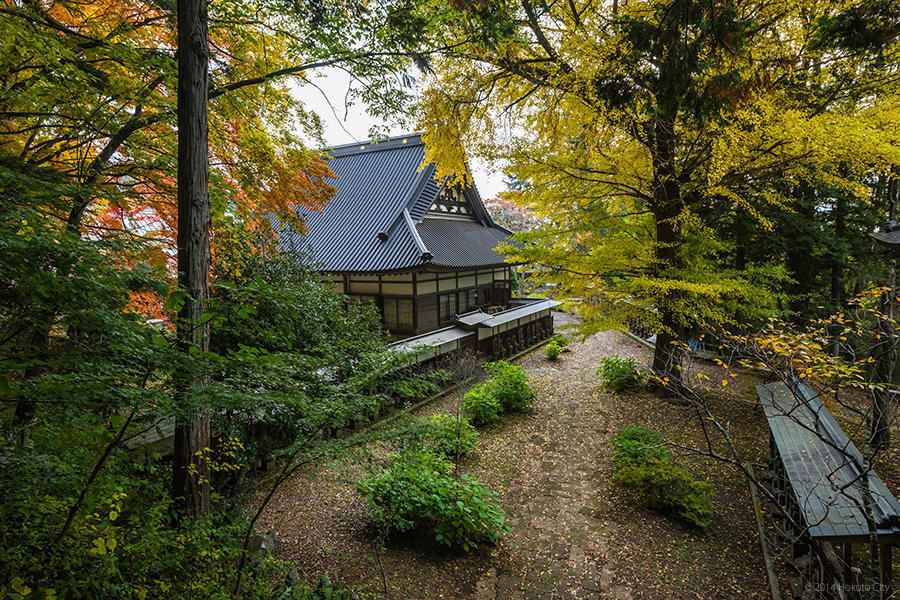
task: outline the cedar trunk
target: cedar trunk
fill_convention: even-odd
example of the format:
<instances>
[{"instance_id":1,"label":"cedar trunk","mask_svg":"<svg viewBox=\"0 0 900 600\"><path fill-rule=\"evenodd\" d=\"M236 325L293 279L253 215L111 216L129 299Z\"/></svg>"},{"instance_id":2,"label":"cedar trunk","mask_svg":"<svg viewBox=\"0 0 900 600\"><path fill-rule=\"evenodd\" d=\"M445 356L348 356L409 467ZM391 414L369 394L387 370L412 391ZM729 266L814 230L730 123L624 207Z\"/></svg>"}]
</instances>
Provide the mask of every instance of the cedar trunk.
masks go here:
<instances>
[{"instance_id":1,"label":"cedar trunk","mask_svg":"<svg viewBox=\"0 0 900 600\"><path fill-rule=\"evenodd\" d=\"M179 347L186 355L195 350L204 352L209 350L209 329L202 319L203 307L210 295L209 271L210 267L208 178L209 172L207 105L208 77L207 5L205 0L177 0L178 50L178 160L177 181L178 225L177 236L179 289L187 295L179 313L177 333ZM210 416L206 409L198 410L190 406L189 397L209 381L206 375L184 366L176 376L176 395L181 408L177 416L174 435L173 498L183 514L194 517L200 517L210 512L210 487L207 454L210 443Z\"/></svg>"},{"instance_id":2,"label":"cedar trunk","mask_svg":"<svg viewBox=\"0 0 900 600\"><path fill-rule=\"evenodd\" d=\"M789 287L790 297L789 306L792 313L791 320L797 324L801 324L809 320L809 295L816 285L810 257L810 247L807 243L796 241L788 246L785 255L785 266L792 279L796 282ZM813 223L816 218L814 210L815 201L815 192L809 184L802 183L796 187L794 193L796 200L794 207L798 224L792 226L790 231L801 239L810 234L803 229L804 224Z\"/></svg>"},{"instance_id":3,"label":"cedar trunk","mask_svg":"<svg viewBox=\"0 0 900 600\"><path fill-rule=\"evenodd\" d=\"M834 259L831 270L831 298L836 310L841 310L844 304L846 295L846 285L844 279L844 257ZM838 248L847 238L847 203L845 194L838 194L835 205L834 212L834 235Z\"/></svg>"}]
</instances>

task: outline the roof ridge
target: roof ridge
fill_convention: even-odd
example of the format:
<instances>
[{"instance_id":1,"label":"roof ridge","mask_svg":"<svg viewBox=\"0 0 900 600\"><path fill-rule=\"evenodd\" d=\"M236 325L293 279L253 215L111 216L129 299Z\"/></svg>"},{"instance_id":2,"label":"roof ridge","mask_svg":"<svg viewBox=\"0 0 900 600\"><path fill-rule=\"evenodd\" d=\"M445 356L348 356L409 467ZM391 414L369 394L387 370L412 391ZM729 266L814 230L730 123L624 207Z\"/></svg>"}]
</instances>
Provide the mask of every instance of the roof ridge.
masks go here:
<instances>
[{"instance_id":1,"label":"roof ridge","mask_svg":"<svg viewBox=\"0 0 900 600\"><path fill-rule=\"evenodd\" d=\"M423 146L424 142L421 137L420 132L411 134L395 136L382 140L369 140L332 146L326 148L322 151L334 158L366 153L371 153L405 147Z\"/></svg>"},{"instance_id":2,"label":"roof ridge","mask_svg":"<svg viewBox=\"0 0 900 600\"><path fill-rule=\"evenodd\" d=\"M303 211L308 227L306 239L297 233L297 244L312 247L318 270L337 272L366 272L432 268L470 268L482 265L501 265L504 260L493 249L509 236L503 229L483 227L460 227L452 221L435 226L417 224L429 207L443 182L434 180L435 165L422 162L425 146L420 135L393 136L380 142L345 144L329 151L337 159L329 163L340 178L336 183L337 194L322 212ZM480 204L477 189L465 192L474 196L473 203ZM490 222L485 218L482 226Z\"/></svg>"},{"instance_id":3,"label":"roof ridge","mask_svg":"<svg viewBox=\"0 0 900 600\"><path fill-rule=\"evenodd\" d=\"M414 241L420 252L420 259L424 262L429 262L432 260L433 256L419 234L415 224L412 220L408 211L404 206L402 213L404 221Z\"/></svg>"},{"instance_id":4,"label":"roof ridge","mask_svg":"<svg viewBox=\"0 0 900 600\"><path fill-rule=\"evenodd\" d=\"M401 209L384 232L386 241L396 228L399 223L411 217L409 211L415 204L421 195L424 188L433 171L432 165L429 165L419 171L412 191L408 194L407 198L400 207ZM427 253L427 247L422 251ZM412 234L417 237L417 232Z\"/></svg>"}]
</instances>

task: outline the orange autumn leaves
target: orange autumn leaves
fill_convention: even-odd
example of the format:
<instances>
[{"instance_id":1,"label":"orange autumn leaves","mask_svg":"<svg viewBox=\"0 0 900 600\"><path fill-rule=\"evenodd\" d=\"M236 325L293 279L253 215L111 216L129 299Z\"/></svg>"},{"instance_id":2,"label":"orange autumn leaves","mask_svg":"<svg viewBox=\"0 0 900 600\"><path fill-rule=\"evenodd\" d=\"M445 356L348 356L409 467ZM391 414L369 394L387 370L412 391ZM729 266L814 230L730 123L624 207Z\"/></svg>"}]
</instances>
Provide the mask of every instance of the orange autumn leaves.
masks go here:
<instances>
[{"instance_id":1,"label":"orange autumn leaves","mask_svg":"<svg viewBox=\"0 0 900 600\"><path fill-rule=\"evenodd\" d=\"M42 0L26 3L0 0L6 16L0 23L0 75L5 87L0 103L0 152L23 163L53 169L66 189L38 209L58 215L61 226L68 222L85 237L112 237L144 243L127 245L119 258L131 264L144 264L162 270L174 283L174 262L177 225L176 180L176 134L177 72L174 56L175 16L169 7L142 0L104 0L86 3L75 0ZM232 240L220 230L236 225L253 234L255 250L275 248L273 219L302 229L304 210L320 211L336 192L330 182L335 177L322 157L307 149L296 134L309 119L286 85L266 84L219 95L209 102L211 239L214 247ZM275 71L301 58L291 53L284 38L252 18L245 18L244 3L215 3L209 31L211 79L216 87ZM134 297L133 308L149 316L159 316L161 303L142 294Z\"/></svg>"}]
</instances>

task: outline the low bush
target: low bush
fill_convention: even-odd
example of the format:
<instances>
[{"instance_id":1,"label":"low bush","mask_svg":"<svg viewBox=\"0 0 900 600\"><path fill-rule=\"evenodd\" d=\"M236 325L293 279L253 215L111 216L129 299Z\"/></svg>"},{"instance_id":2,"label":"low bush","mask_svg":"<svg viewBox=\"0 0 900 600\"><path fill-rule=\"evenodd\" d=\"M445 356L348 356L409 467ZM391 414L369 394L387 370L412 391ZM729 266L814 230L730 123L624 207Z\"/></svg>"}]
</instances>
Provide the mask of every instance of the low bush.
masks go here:
<instances>
[{"instance_id":1,"label":"low bush","mask_svg":"<svg viewBox=\"0 0 900 600\"><path fill-rule=\"evenodd\" d=\"M462 399L461 404L461 408L464 414L468 416L472 423L478 426L483 426L499 419L504 407L494 393L490 386L486 383L480 383L475 385L469 389Z\"/></svg>"},{"instance_id":2,"label":"low bush","mask_svg":"<svg viewBox=\"0 0 900 600\"><path fill-rule=\"evenodd\" d=\"M617 355L613 355L602 359L597 371L605 386L615 391L620 392L637 385L640 381L640 374L636 366L636 361L632 358L624 358Z\"/></svg>"},{"instance_id":3,"label":"low bush","mask_svg":"<svg viewBox=\"0 0 900 600\"><path fill-rule=\"evenodd\" d=\"M564 351L568 351L569 338L564 335L560 334L554 334L550 339L550 343L554 343L558 346Z\"/></svg>"},{"instance_id":4,"label":"low bush","mask_svg":"<svg viewBox=\"0 0 900 600\"><path fill-rule=\"evenodd\" d=\"M643 464L655 460L663 462L672 462L671 454L664 446L664 438L659 432L639 425L630 425L614 433L611 438L611 444L614 448L613 461L616 467L620 468L633 464Z\"/></svg>"},{"instance_id":5,"label":"low bush","mask_svg":"<svg viewBox=\"0 0 900 600\"><path fill-rule=\"evenodd\" d=\"M457 418L446 414L439 414L426 421L422 422L419 435L426 447L434 450L447 457L454 457L465 454L477 445L478 439L478 434L468 418L464 417Z\"/></svg>"},{"instance_id":6,"label":"low bush","mask_svg":"<svg viewBox=\"0 0 900 600\"><path fill-rule=\"evenodd\" d=\"M710 527L713 515L712 496L713 485L709 482L695 480L685 468L654 460L643 464L629 464L617 470L614 481L637 492L647 506L685 521L699 528L704 529Z\"/></svg>"},{"instance_id":7,"label":"low bush","mask_svg":"<svg viewBox=\"0 0 900 600\"><path fill-rule=\"evenodd\" d=\"M504 361L485 363L484 369L490 376L485 382L475 385L466 393L461 402L462 410L476 426L482 426L497 420L502 412L522 410L531 406L536 396L528 384L528 377L524 367L512 365Z\"/></svg>"},{"instance_id":8,"label":"low bush","mask_svg":"<svg viewBox=\"0 0 900 600\"><path fill-rule=\"evenodd\" d=\"M613 461L617 469L613 479L618 484L636 491L646 505L653 509L675 517L702 529L708 528L711 524L713 515L712 497L713 487L709 482L695 480L688 470L674 464L672 454L662 446L664 439L658 432L639 426L629 426L615 433L610 441L614 448Z\"/></svg>"},{"instance_id":9,"label":"low bush","mask_svg":"<svg viewBox=\"0 0 900 600\"><path fill-rule=\"evenodd\" d=\"M486 385L505 410L513 411L522 410L531 406L536 396L529 386L527 374L524 367L510 364L504 361L495 361L497 362L486 363L484 368L491 375Z\"/></svg>"},{"instance_id":10,"label":"low bush","mask_svg":"<svg viewBox=\"0 0 900 600\"><path fill-rule=\"evenodd\" d=\"M358 485L358 490L366 499L373 521L387 533L421 530L429 532L439 544L450 547L459 547L466 551L484 542L494 543L500 535L509 531L505 514L499 505L495 494L472 478L465 476L455 479L451 474L452 465L444 458L424 450L409 450L389 456L386 466Z\"/></svg>"},{"instance_id":11,"label":"low bush","mask_svg":"<svg viewBox=\"0 0 900 600\"><path fill-rule=\"evenodd\" d=\"M544 349L544 353L548 360L553 361L558 360L563 350L555 341L551 341L546 345Z\"/></svg>"}]
</instances>

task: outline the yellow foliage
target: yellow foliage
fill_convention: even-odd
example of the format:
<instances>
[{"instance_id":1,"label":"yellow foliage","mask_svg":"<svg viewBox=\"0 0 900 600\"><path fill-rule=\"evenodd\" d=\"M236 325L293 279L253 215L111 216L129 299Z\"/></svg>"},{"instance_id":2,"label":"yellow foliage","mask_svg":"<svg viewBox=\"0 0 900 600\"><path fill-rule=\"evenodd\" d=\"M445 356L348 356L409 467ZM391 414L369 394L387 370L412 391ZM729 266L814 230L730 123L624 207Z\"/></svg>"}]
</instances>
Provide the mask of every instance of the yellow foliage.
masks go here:
<instances>
[{"instance_id":1,"label":"yellow foliage","mask_svg":"<svg viewBox=\"0 0 900 600\"><path fill-rule=\"evenodd\" d=\"M700 322L729 323L772 315L785 274L777 269L735 272L717 267L714 255L727 244L717 239L701 214L744 214L764 228L772 228L763 208L790 206L786 192L803 180L821 182L865 199L870 192L859 181L889 165L900 164L900 97L876 64L857 54L817 46L809 41L821 33L823 18L855 5L851 2L750 0L729 14L729 5L649 0L597 4L585 0L513 9L514 33L485 44L469 36L474 13L458 28L446 23L444 34L457 43L434 63L434 73L427 75L420 122L428 148L426 160L438 163L437 177L465 178L470 155L488 159L529 185L515 197L546 224L538 230L518 236L519 244L503 247L510 259L533 265L533 284L554 284L561 297L572 298L587 319L586 332L638 319L659 326L662 316L689 326ZM898 43L887 43L882 52L886 63L897 64ZM657 231L671 229L672 242L659 243ZM665 156L667 136L671 136L671 159Z\"/></svg>"}]
</instances>

